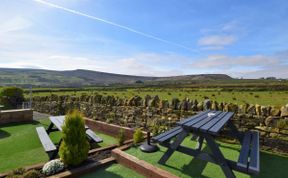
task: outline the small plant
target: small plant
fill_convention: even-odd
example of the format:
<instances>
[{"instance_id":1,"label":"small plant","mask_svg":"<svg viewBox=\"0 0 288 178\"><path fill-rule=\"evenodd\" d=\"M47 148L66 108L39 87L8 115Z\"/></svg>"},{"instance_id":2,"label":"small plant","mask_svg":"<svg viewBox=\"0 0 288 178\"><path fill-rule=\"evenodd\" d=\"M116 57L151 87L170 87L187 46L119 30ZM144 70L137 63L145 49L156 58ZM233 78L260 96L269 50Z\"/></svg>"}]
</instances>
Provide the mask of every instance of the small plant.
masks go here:
<instances>
[{"instance_id":1,"label":"small plant","mask_svg":"<svg viewBox=\"0 0 288 178\"><path fill-rule=\"evenodd\" d=\"M5 177L8 178L22 178L22 176L25 171L25 169L23 168L18 168L13 170Z\"/></svg>"},{"instance_id":2,"label":"small plant","mask_svg":"<svg viewBox=\"0 0 288 178\"><path fill-rule=\"evenodd\" d=\"M36 170L32 170L28 171L23 174L23 178L39 178L44 176L41 176L40 172Z\"/></svg>"},{"instance_id":3,"label":"small plant","mask_svg":"<svg viewBox=\"0 0 288 178\"><path fill-rule=\"evenodd\" d=\"M133 135L133 142L135 146L136 144L142 142L144 140L144 136L143 133L139 127L138 129L136 129L134 134Z\"/></svg>"},{"instance_id":4,"label":"small plant","mask_svg":"<svg viewBox=\"0 0 288 178\"><path fill-rule=\"evenodd\" d=\"M256 98L257 98L261 97L258 95L253 96Z\"/></svg>"},{"instance_id":5,"label":"small plant","mask_svg":"<svg viewBox=\"0 0 288 178\"><path fill-rule=\"evenodd\" d=\"M160 125L158 124L154 124L152 128L152 135L155 136L159 134L160 129Z\"/></svg>"},{"instance_id":6,"label":"small plant","mask_svg":"<svg viewBox=\"0 0 288 178\"><path fill-rule=\"evenodd\" d=\"M236 100L238 100L234 97L231 99Z\"/></svg>"},{"instance_id":7,"label":"small plant","mask_svg":"<svg viewBox=\"0 0 288 178\"><path fill-rule=\"evenodd\" d=\"M45 174L47 176L55 174L63 170L64 168L64 163L62 162L58 159L56 160L54 160L50 161L43 166L42 170L43 174Z\"/></svg>"},{"instance_id":8,"label":"small plant","mask_svg":"<svg viewBox=\"0 0 288 178\"><path fill-rule=\"evenodd\" d=\"M169 93L168 91L168 95L171 95L170 91Z\"/></svg>"},{"instance_id":9,"label":"small plant","mask_svg":"<svg viewBox=\"0 0 288 178\"><path fill-rule=\"evenodd\" d=\"M65 164L75 166L81 164L83 161L87 159L88 153L90 146L87 140L85 130L85 126L82 114L78 111L74 110L66 116L63 127L62 128L62 136L63 140L60 146L59 155L61 159Z\"/></svg>"},{"instance_id":10,"label":"small plant","mask_svg":"<svg viewBox=\"0 0 288 178\"><path fill-rule=\"evenodd\" d=\"M118 145L120 146L124 145L124 142L126 138L125 137L125 133L123 128L122 127L119 131L118 140Z\"/></svg>"},{"instance_id":11,"label":"small plant","mask_svg":"<svg viewBox=\"0 0 288 178\"><path fill-rule=\"evenodd\" d=\"M12 174L15 175L22 175L25 171L25 169L23 168L19 168L12 170Z\"/></svg>"}]
</instances>

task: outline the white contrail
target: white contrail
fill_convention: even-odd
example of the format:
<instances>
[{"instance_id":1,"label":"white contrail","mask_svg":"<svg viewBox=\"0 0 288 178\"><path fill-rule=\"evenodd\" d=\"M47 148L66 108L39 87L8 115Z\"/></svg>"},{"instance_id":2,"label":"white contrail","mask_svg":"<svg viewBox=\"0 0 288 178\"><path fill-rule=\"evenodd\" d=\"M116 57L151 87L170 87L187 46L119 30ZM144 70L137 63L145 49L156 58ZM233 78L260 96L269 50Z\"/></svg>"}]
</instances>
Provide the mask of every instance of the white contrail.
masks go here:
<instances>
[{"instance_id":1,"label":"white contrail","mask_svg":"<svg viewBox=\"0 0 288 178\"><path fill-rule=\"evenodd\" d=\"M71 9L60 6L53 3L48 2L43 0L33 0L35 1L42 4L59 9L78 15L95 20L100 21L107 24L121 28L126 30L140 35L145 37L160 41L166 43L183 48L187 50L195 52L196 51L188 47L174 42L157 37L153 35L148 34L134 29L129 27L112 22L107 20L90 15L84 13Z\"/></svg>"}]
</instances>

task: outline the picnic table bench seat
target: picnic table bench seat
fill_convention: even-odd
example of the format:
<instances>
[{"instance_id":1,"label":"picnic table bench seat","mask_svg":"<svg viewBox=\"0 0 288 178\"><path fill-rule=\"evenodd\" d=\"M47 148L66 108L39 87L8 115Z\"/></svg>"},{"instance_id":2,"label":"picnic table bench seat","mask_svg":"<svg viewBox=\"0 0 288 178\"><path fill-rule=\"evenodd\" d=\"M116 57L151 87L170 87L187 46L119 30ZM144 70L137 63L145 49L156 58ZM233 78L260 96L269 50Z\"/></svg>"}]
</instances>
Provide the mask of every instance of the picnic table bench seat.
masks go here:
<instances>
[{"instance_id":1,"label":"picnic table bench seat","mask_svg":"<svg viewBox=\"0 0 288 178\"><path fill-rule=\"evenodd\" d=\"M180 126L178 126L174 128L158 135L152 138L152 141L162 143L168 141L183 131L182 127Z\"/></svg>"},{"instance_id":2,"label":"picnic table bench seat","mask_svg":"<svg viewBox=\"0 0 288 178\"><path fill-rule=\"evenodd\" d=\"M244 135L239 157L237 165L242 171L253 174L258 174L260 170L260 165L259 146L259 132L255 131L249 131L244 134Z\"/></svg>"},{"instance_id":3,"label":"picnic table bench seat","mask_svg":"<svg viewBox=\"0 0 288 178\"><path fill-rule=\"evenodd\" d=\"M56 156L55 153L57 150L57 149L55 145L51 140L44 127L37 127L36 130L40 140L46 153L48 154L50 159L52 159Z\"/></svg>"},{"instance_id":4,"label":"picnic table bench seat","mask_svg":"<svg viewBox=\"0 0 288 178\"><path fill-rule=\"evenodd\" d=\"M97 143L103 142L103 139L96 135L95 132L88 128L87 130L86 128L86 134L89 140L92 141L96 142Z\"/></svg>"},{"instance_id":5,"label":"picnic table bench seat","mask_svg":"<svg viewBox=\"0 0 288 178\"><path fill-rule=\"evenodd\" d=\"M58 130L62 132L62 127L64 124L65 120L65 116L51 116L50 119L51 123L47 130L48 133L55 131L59 131ZM95 132L94 132L86 125L85 124L85 129L86 135L90 142L93 142L98 143L103 142L103 139L96 135ZM56 127L55 129L53 128L54 126Z\"/></svg>"}]
</instances>

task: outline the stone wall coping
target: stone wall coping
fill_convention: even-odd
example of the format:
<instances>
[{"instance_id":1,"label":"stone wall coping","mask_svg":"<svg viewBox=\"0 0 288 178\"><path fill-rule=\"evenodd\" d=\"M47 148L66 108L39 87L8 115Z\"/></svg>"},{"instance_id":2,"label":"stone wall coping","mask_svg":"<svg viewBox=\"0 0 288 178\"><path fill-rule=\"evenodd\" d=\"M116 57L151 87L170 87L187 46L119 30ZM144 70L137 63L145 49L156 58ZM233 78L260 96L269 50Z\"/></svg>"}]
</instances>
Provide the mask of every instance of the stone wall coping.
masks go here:
<instances>
[{"instance_id":1,"label":"stone wall coping","mask_svg":"<svg viewBox=\"0 0 288 178\"><path fill-rule=\"evenodd\" d=\"M10 113L17 112L30 111L33 109L11 109L9 110L0 110L1 113L9 113L12 112Z\"/></svg>"}]
</instances>

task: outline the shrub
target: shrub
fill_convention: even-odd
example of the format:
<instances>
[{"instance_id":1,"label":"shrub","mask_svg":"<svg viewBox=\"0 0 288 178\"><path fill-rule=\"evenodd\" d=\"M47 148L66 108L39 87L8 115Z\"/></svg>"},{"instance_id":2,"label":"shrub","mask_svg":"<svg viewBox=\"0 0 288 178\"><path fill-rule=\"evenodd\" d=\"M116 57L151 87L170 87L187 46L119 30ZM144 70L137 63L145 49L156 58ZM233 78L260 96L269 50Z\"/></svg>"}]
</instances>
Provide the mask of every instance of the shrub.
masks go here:
<instances>
[{"instance_id":1,"label":"shrub","mask_svg":"<svg viewBox=\"0 0 288 178\"><path fill-rule=\"evenodd\" d=\"M0 92L0 102L2 106L3 104L5 109L10 109L15 108L24 101L23 90L21 88L13 87L4 87Z\"/></svg>"},{"instance_id":2,"label":"shrub","mask_svg":"<svg viewBox=\"0 0 288 178\"><path fill-rule=\"evenodd\" d=\"M25 171L25 169L23 168L19 168L12 170L12 174L15 175L22 175Z\"/></svg>"},{"instance_id":3,"label":"shrub","mask_svg":"<svg viewBox=\"0 0 288 178\"><path fill-rule=\"evenodd\" d=\"M23 173L25 172L25 169L23 168L18 168L13 170L5 177L8 178L21 178Z\"/></svg>"},{"instance_id":4,"label":"shrub","mask_svg":"<svg viewBox=\"0 0 288 178\"><path fill-rule=\"evenodd\" d=\"M64 163L62 162L58 159L57 160L53 160L48 162L43 166L42 170L43 174L45 174L47 176L55 174L63 170L64 168Z\"/></svg>"},{"instance_id":5,"label":"shrub","mask_svg":"<svg viewBox=\"0 0 288 178\"><path fill-rule=\"evenodd\" d=\"M27 171L27 172L23 174L23 178L38 178L42 177L39 171L35 170L29 170L31 171Z\"/></svg>"},{"instance_id":6,"label":"shrub","mask_svg":"<svg viewBox=\"0 0 288 178\"><path fill-rule=\"evenodd\" d=\"M121 146L123 145L126 138L125 137L125 133L123 128L121 128L119 132L118 139L118 145Z\"/></svg>"},{"instance_id":7,"label":"shrub","mask_svg":"<svg viewBox=\"0 0 288 178\"><path fill-rule=\"evenodd\" d=\"M133 143L135 144L139 143L144 140L144 136L143 133L139 127L138 129L136 129L133 135Z\"/></svg>"},{"instance_id":8,"label":"shrub","mask_svg":"<svg viewBox=\"0 0 288 178\"><path fill-rule=\"evenodd\" d=\"M159 134L160 126L159 124L154 124L152 128L152 135L155 136Z\"/></svg>"},{"instance_id":9,"label":"shrub","mask_svg":"<svg viewBox=\"0 0 288 178\"><path fill-rule=\"evenodd\" d=\"M66 116L63 127L62 128L62 138L63 140L60 146L59 154L61 159L65 164L75 166L80 164L85 160L87 159L89 148L90 146L87 140L85 130L85 126L82 114L78 111L74 110Z\"/></svg>"}]
</instances>

